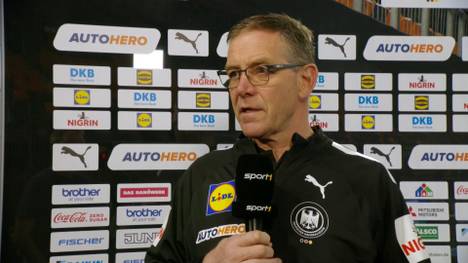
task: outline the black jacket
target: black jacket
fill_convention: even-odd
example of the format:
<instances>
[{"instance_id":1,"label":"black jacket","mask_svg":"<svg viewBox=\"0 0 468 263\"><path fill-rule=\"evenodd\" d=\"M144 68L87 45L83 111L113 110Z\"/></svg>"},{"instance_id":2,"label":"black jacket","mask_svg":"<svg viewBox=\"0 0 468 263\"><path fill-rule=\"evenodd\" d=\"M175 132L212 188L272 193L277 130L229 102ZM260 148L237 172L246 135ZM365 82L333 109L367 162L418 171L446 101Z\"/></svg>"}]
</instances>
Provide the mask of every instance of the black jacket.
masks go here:
<instances>
[{"instance_id":1,"label":"black jacket","mask_svg":"<svg viewBox=\"0 0 468 263\"><path fill-rule=\"evenodd\" d=\"M430 262L422 244L416 233L403 198L394 180L386 168L377 161L356 152L347 149L331 140L322 133L320 129L315 128L315 134L307 140L296 134L292 138L293 146L275 165L275 185L273 203L278 211L265 225L266 230L271 236L275 255L288 263L316 262L321 263L351 263L355 262L376 263ZM244 221L231 215L231 204L235 197L233 190L237 159L241 154L255 153L259 151L254 142L245 138L238 141L231 149L212 152L195 161L178 182L173 199L173 208L162 238L156 247L151 247L148 251L145 262L201 262L204 256L217 245L221 238L245 231Z\"/></svg>"}]
</instances>

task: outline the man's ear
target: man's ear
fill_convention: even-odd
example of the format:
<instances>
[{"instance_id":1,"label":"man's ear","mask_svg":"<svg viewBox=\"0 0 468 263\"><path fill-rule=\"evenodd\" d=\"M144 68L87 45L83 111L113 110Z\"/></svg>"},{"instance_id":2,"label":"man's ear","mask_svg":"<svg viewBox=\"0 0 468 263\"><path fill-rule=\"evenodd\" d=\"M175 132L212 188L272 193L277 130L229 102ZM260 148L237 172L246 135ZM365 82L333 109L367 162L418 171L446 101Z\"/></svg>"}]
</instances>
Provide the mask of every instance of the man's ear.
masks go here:
<instances>
[{"instance_id":1,"label":"man's ear","mask_svg":"<svg viewBox=\"0 0 468 263\"><path fill-rule=\"evenodd\" d=\"M302 100L303 99L308 99L313 90L315 86L318 74L318 69L316 65L314 64L306 64L301 70L300 78L299 82L300 82L299 88L300 86L299 95Z\"/></svg>"}]
</instances>

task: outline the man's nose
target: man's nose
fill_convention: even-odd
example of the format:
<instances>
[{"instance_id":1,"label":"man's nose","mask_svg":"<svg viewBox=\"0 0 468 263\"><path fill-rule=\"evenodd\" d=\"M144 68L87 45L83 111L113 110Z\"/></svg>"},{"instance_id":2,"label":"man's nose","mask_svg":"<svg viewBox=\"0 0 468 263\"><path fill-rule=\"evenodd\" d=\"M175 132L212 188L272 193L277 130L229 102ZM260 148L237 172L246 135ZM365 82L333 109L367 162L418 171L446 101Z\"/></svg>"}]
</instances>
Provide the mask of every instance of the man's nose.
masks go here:
<instances>
[{"instance_id":1,"label":"man's nose","mask_svg":"<svg viewBox=\"0 0 468 263\"><path fill-rule=\"evenodd\" d=\"M239 82L237 87L236 88L240 93L251 92L254 88L254 87L250 82L247 76L247 73L244 71L243 73L242 71L239 77Z\"/></svg>"}]
</instances>

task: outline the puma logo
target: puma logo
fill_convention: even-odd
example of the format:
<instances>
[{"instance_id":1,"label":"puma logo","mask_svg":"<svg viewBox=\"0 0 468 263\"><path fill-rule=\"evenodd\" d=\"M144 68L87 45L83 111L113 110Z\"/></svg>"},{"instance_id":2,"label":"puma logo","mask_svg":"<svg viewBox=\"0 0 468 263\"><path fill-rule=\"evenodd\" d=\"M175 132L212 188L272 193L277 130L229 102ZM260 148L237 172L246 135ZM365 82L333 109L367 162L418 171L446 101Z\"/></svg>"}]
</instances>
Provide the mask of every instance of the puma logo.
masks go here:
<instances>
[{"instance_id":1,"label":"puma logo","mask_svg":"<svg viewBox=\"0 0 468 263\"><path fill-rule=\"evenodd\" d=\"M371 147L370 152L372 154L376 154L380 156L385 157L385 158L391 167L392 166L391 159L390 161L390 156L392 152L395 148L395 146L393 146L388 153L388 154L383 153L382 151L375 147Z\"/></svg>"},{"instance_id":2,"label":"puma logo","mask_svg":"<svg viewBox=\"0 0 468 263\"><path fill-rule=\"evenodd\" d=\"M181 40L188 43L192 45L192 46L195 50L198 55L199 52L197 48L196 43L196 42L198 39L202 34L203 33L199 33L195 39L196 40L191 40L186 36L183 34L179 32L176 32L175 37L176 40Z\"/></svg>"},{"instance_id":3,"label":"puma logo","mask_svg":"<svg viewBox=\"0 0 468 263\"><path fill-rule=\"evenodd\" d=\"M82 163L83 163L85 168L87 168L87 165L85 161L84 156L86 155L87 151L91 149L91 146L88 146L84 152L85 153L79 154L74 151L74 150L69 147L65 146L63 146L61 150L61 154L68 154L74 157L75 157L79 158Z\"/></svg>"},{"instance_id":4,"label":"puma logo","mask_svg":"<svg viewBox=\"0 0 468 263\"><path fill-rule=\"evenodd\" d=\"M344 47L346 44L350 39L350 37L347 37L343 44L339 44L333 39L329 37L326 37L325 40L325 44L334 46L340 49L346 59L347 55L344 49Z\"/></svg>"},{"instance_id":5,"label":"puma logo","mask_svg":"<svg viewBox=\"0 0 468 263\"><path fill-rule=\"evenodd\" d=\"M312 176L310 175L306 175L305 177L305 181L308 182L312 183L314 186L318 187L322 195L322 199L325 199L325 189L328 185L334 183L331 181L328 182L324 185L319 184L317 180Z\"/></svg>"}]
</instances>

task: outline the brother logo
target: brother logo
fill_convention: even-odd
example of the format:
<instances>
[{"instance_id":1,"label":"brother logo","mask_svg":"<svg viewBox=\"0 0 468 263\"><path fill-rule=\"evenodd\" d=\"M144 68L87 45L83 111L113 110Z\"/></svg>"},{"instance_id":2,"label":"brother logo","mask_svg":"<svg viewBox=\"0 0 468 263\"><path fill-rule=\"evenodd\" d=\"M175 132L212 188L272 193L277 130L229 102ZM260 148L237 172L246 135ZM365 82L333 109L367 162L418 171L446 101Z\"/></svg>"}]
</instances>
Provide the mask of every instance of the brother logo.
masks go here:
<instances>
[{"instance_id":1,"label":"brother logo","mask_svg":"<svg viewBox=\"0 0 468 263\"><path fill-rule=\"evenodd\" d=\"M126 209L127 218L128 217L157 217L161 216L162 209L144 209L134 210Z\"/></svg>"},{"instance_id":2,"label":"brother logo","mask_svg":"<svg viewBox=\"0 0 468 263\"><path fill-rule=\"evenodd\" d=\"M70 76L72 77L89 78L93 78L95 77L95 73L93 69L79 68L70 68Z\"/></svg>"},{"instance_id":3,"label":"brother logo","mask_svg":"<svg viewBox=\"0 0 468 263\"><path fill-rule=\"evenodd\" d=\"M62 196L65 197L75 197L94 196L98 196L100 193L101 189L93 189L83 188L80 188L76 189L72 189L68 190L66 189L62 189Z\"/></svg>"},{"instance_id":4,"label":"brother logo","mask_svg":"<svg viewBox=\"0 0 468 263\"><path fill-rule=\"evenodd\" d=\"M245 173L244 175L244 179L253 180L266 180L271 181L272 179L272 174L261 174L249 173Z\"/></svg>"}]
</instances>

